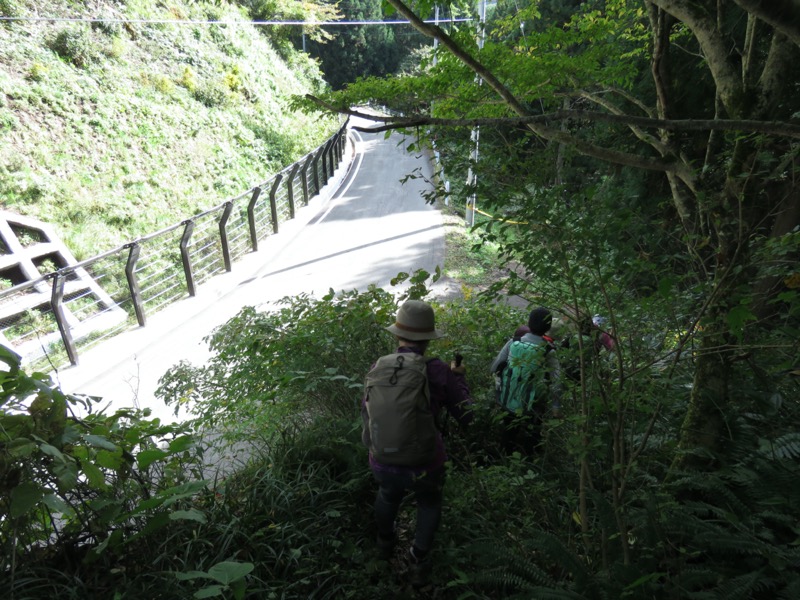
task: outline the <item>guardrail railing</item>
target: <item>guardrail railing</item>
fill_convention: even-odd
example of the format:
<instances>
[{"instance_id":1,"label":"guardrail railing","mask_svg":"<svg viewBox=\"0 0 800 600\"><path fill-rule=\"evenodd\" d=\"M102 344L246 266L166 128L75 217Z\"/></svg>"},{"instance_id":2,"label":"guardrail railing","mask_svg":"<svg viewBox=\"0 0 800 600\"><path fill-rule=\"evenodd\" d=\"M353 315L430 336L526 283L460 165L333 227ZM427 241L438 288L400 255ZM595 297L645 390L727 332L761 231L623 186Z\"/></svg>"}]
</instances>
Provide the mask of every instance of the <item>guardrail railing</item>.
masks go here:
<instances>
[{"instance_id":1,"label":"guardrail railing","mask_svg":"<svg viewBox=\"0 0 800 600\"><path fill-rule=\"evenodd\" d=\"M197 286L217 275L233 269L234 263L248 253L257 251L259 242L280 232L280 225L295 217L297 205L306 205L321 192L343 159L347 139L345 122L338 132L317 149L265 181L235 197L162 230L130 242L92 258L62 268L0 292L0 342L19 354L28 368L47 370L68 364L78 365L80 351L131 328L146 326L148 316L177 301L197 294Z\"/></svg>"}]
</instances>

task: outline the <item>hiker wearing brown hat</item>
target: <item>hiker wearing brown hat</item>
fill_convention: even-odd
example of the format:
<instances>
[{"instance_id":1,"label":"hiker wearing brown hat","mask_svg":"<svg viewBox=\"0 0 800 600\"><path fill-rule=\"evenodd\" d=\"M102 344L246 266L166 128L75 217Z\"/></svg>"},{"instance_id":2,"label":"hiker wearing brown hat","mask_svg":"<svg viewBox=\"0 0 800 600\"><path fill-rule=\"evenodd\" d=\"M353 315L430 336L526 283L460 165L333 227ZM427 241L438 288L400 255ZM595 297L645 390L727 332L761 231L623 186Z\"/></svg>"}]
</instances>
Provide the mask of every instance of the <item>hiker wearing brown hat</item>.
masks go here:
<instances>
[{"instance_id":1,"label":"hiker wearing brown hat","mask_svg":"<svg viewBox=\"0 0 800 600\"><path fill-rule=\"evenodd\" d=\"M463 426L471 420L470 406L472 402L463 365L448 364L437 358L424 358L429 342L444 336L435 326L434 312L431 304L418 300L408 300L400 307L394 323L386 328L397 338L397 352L378 359L367 375L361 413L363 421L362 439L369 449L369 462L373 475L379 486L374 505L377 533L378 554L385 559L391 558L396 542L395 521L403 498L409 491L413 494L417 507L414 539L408 554L410 581L415 588L425 585L431 572L430 552L441 517L446 455L443 437L437 426L438 415L445 409Z\"/></svg>"}]
</instances>

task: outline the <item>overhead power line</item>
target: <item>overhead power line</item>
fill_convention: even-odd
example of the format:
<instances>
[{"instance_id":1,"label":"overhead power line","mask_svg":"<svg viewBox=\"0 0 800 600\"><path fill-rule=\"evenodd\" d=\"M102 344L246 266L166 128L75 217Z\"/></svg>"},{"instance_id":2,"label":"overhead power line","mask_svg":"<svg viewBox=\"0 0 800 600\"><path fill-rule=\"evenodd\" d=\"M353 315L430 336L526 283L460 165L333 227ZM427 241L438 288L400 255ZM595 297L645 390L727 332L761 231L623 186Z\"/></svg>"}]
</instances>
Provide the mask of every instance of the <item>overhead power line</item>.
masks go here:
<instances>
[{"instance_id":1,"label":"overhead power line","mask_svg":"<svg viewBox=\"0 0 800 600\"><path fill-rule=\"evenodd\" d=\"M408 25L410 21L404 20L372 21L267 21L192 20L172 19L125 19L103 18L35 17L18 17L0 16L0 21L21 22L87 23L152 24L201 25L240 25L263 26L346 26L369 25ZM447 22L468 22L474 20L471 18L450 18ZM440 23L444 20L426 19L424 23Z\"/></svg>"}]
</instances>

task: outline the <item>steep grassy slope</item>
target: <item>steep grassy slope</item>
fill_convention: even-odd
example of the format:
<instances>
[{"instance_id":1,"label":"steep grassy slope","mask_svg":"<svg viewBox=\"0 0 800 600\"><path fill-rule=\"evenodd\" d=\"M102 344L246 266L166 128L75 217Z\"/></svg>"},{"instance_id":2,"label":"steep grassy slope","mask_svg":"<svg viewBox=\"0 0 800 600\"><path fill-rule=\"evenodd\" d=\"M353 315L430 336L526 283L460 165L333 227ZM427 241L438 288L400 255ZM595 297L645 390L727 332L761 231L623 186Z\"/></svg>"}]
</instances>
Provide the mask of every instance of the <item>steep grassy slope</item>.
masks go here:
<instances>
[{"instance_id":1,"label":"steep grassy slope","mask_svg":"<svg viewBox=\"0 0 800 600\"><path fill-rule=\"evenodd\" d=\"M268 30L247 25L248 14L236 6L208 2L133 0L109 3L25 0L0 0L0 14L23 17L106 18L106 22L18 21L0 24L0 197L4 209L52 222L78 258L85 258L146 233L157 230L246 190L315 147L334 130L338 123L306 117L289 109L290 96L314 90L324 84L315 63L284 45L277 50ZM211 20L240 21L232 26L197 22Z\"/></svg>"}]
</instances>

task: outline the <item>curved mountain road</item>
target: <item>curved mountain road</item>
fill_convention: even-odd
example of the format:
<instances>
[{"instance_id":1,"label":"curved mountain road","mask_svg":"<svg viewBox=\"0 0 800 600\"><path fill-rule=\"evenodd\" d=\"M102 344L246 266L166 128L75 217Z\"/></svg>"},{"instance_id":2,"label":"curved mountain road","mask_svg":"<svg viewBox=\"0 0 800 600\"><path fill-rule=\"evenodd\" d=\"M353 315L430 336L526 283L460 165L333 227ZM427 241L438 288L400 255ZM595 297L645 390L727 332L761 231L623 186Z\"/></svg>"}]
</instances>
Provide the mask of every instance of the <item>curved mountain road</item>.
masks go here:
<instances>
[{"instance_id":1,"label":"curved mountain road","mask_svg":"<svg viewBox=\"0 0 800 600\"><path fill-rule=\"evenodd\" d=\"M350 160L343 162L330 185L306 207L299 210L295 219L281 226L281 232L260 243L259 250L234 263L232 272L220 275L198 287L196 297L184 299L149 317L147 326L126 332L80 354L80 364L52 374L65 392L103 397L100 408L147 407L164 422L183 419L153 396L159 379L167 369L182 359L199 365L209 356L203 338L247 305L268 309L277 299L305 292L319 298L330 290L365 290L371 283L385 288L397 273L422 268L432 272L444 263L444 236L440 212L424 202L423 192L429 191L432 168L428 158L405 152L400 135L367 134L350 131L353 152ZM414 171L425 177L400 181Z\"/></svg>"}]
</instances>

